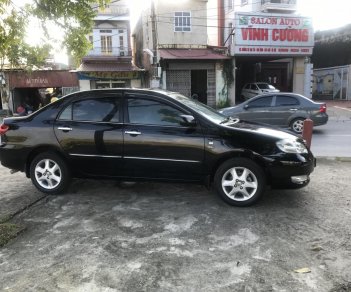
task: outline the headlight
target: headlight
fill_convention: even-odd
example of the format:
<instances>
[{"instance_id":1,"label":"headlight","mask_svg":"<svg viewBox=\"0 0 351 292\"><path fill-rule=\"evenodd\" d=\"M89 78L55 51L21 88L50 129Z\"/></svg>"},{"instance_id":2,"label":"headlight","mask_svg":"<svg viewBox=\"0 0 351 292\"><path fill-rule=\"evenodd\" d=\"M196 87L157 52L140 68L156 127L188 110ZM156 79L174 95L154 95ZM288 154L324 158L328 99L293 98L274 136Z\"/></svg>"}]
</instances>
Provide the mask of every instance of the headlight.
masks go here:
<instances>
[{"instance_id":1,"label":"headlight","mask_svg":"<svg viewBox=\"0 0 351 292\"><path fill-rule=\"evenodd\" d=\"M293 140L281 140L276 143L276 144L278 148L282 151L286 153L300 153L298 154L304 153L308 153L308 151L304 144L301 143Z\"/></svg>"}]
</instances>

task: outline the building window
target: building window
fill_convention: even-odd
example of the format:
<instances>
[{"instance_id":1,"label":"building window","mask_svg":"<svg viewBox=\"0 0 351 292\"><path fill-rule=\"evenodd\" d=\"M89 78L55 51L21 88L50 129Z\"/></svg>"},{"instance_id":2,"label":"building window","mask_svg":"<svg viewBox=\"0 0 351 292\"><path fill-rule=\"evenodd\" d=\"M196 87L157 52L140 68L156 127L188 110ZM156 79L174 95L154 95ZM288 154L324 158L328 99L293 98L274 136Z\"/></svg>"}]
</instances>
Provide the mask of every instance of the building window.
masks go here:
<instances>
[{"instance_id":1,"label":"building window","mask_svg":"<svg viewBox=\"0 0 351 292\"><path fill-rule=\"evenodd\" d=\"M124 50L124 40L123 35L121 36L119 36L119 40L120 50Z\"/></svg>"},{"instance_id":2,"label":"building window","mask_svg":"<svg viewBox=\"0 0 351 292\"><path fill-rule=\"evenodd\" d=\"M174 22L175 28L174 26L174 31L179 32L187 32L191 31L191 13L189 12L175 12L174 17Z\"/></svg>"},{"instance_id":3,"label":"building window","mask_svg":"<svg viewBox=\"0 0 351 292\"><path fill-rule=\"evenodd\" d=\"M228 0L228 4L227 7L228 5L228 10L232 10L233 8L233 0Z\"/></svg>"},{"instance_id":4,"label":"building window","mask_svg":"<svg viewBox=\"0 0 351 292\"><path fill-rule=\"evenodd\" d=\"M104 54L111 54L112 52L112 36L101 36L101 52Z\"/></svg>"}]
</instances>

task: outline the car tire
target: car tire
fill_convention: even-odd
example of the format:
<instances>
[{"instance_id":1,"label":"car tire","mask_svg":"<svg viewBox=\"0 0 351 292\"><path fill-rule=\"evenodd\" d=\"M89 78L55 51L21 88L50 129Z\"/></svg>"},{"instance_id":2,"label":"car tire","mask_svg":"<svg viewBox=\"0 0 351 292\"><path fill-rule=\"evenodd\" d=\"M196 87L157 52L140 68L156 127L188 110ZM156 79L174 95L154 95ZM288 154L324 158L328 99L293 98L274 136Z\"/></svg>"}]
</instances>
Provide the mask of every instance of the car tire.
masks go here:
<instances>
[{"instance_id":1,"label":"car tire","mask_svg":"<svg viewBox=\"0 0 351 292\"><path fill-rule=\"evenodd\" d=\"M36 156L32 161L30 165L30 175L32 182L38 190L44 193L49 194L55 194L62 193L68 186L70 182L71 178L70 172L65 161L61 157L56 154L52 152L45 152Z\"/></svg>"},{"instance_id":2,"label":"car tire","mask_svg":"<svg viewBox=\"0 0 351 292\"><path fill-rule=\"evenodd\" d=\"M290 124L290 127L291 129L294 133L301 134L303 131L304 118L298 118L294 119Z\"/></svg>"},{"instance_id":3,"label":"car tire","mask_svg":"<svg viewBox=\"0 0 351 292\"><path fill-rule=\"evenodd\" d=\"M265 188L265 175L261 167L251 160L246 158L234 158L229 160L228 160L221 165L216 172L214 179L214 184L218 194L227 203L234 206L250 206L259 200L263 193Z\"/></svg>"}]
</instances>

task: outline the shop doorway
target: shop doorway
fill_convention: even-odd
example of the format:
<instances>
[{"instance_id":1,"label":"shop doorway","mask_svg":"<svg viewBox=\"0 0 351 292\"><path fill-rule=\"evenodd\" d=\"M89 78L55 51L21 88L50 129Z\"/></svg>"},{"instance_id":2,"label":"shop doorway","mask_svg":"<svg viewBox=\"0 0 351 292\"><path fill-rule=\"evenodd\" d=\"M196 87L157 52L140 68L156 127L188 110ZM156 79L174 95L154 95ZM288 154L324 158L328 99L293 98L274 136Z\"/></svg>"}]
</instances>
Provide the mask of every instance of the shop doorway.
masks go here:
<instances>
[{"instance_id":1,"label":"shop doorway","mask_svg":"<svg viewBox=\"0 0 351 292\"><path fill-rule=\"evenodd\" d=\"M207 70L191 70L191 96L193 97L197 96L196 97L199 101L205 104L207 104Z\"/></svg>"},{"instance_id":2,"label":"shop doorway","mask_svg":"<svg viewBox=\"0 0 351 292\"><path fill-rule=\"evenodd\" d=\"M236 96L238 97L238 101L240 101L241 91L243 87L246 83L259 82L266 82L274 86L281 91L288 92L292 91L292 58L287 58L283 60L260 59L252 57L248 58L237 58L236 63Z\"/></svg>"}]
</instances>

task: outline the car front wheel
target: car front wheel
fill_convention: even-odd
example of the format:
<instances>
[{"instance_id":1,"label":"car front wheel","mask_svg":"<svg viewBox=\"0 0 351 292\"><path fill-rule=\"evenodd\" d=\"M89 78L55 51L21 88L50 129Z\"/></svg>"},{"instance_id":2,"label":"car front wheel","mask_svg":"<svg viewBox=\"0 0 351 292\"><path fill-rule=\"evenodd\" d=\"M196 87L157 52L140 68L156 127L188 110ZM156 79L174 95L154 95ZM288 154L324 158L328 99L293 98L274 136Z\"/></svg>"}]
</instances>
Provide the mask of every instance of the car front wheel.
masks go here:
<instances>
[{"instance_id":1,"label":"car front wheel","mask_svg":"<svg viewBox=\"0 0 351 292\"><path fill-rule=\"evenodd\" d=\"M303 118L296 118L298 119L294 119L291 123L290 126L293 132L294 131L296 133L301 134L303 130L304 120Z\"/></svg>"},{"instance_id":2,"label":"car front wheel","mask_svg":"<svg viewBox=\"0 0 351 292\"><path fill-rule=\"evenodd\" d=\"M70 181L70 173L65 162L57 154L50 152L46 152L38 155L32 160L30 167L30 176L32 181L36 188L42 192L49 194L55 194L63 192L67 188Z\"/></svg>"},{"instance_id":3,"label":"car front wheel","mask_svg":"<svg viewBox=\"0 0 351 292\"><path fill-rule=\"evenodd\" d=\"M261 168L254 162L249 159L243 158L233 158L223 163L218 169L215 175L214 183L218 193L224 201L231 205L238 206L248 206L253 204L260 198L264 191L265 187L265 176Z\"/></svg>"}]
</instances>

